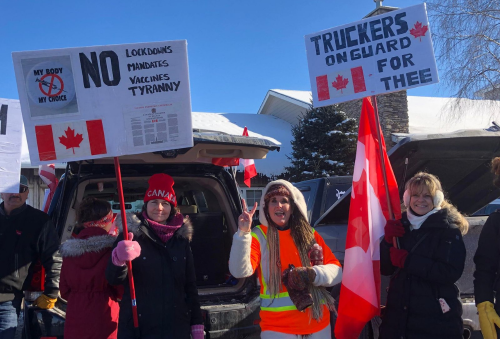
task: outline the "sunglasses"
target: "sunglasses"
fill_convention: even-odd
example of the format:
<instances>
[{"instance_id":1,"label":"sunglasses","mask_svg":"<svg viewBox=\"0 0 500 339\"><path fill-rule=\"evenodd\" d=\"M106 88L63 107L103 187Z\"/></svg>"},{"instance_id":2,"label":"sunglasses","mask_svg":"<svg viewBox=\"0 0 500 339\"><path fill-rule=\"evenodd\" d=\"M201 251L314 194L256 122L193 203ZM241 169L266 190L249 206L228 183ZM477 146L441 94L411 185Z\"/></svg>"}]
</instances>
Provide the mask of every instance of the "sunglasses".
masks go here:
<instances>
[{"instance_id":1,"label":"sunglasses","mask_svg":"<svg viewBox=\"0 0 500 339\"><path fill-rule=\"evenodd\" d=\"M19 193L25 193L28 189L28 187L24 186L20 186L19 189Z\"/></svg>"}]
</instances>

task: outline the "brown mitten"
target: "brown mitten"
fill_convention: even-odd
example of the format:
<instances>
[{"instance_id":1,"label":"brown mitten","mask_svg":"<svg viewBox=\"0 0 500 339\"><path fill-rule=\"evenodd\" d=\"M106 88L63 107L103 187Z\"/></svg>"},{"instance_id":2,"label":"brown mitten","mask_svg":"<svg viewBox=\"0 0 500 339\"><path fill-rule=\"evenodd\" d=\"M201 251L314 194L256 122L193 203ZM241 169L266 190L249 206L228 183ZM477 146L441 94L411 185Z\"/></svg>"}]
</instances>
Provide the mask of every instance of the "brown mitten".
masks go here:
<instances>
[{"instance_id":1,"label":"brown mitten","mask_svg":"<svg viewBox=\"0 0 500 339\"><path fill-rule=\"evenodd\" d=\"M323 250L321 246L319 244L315 243L311 248L308 253L309 258L312 266L319 265L323 265L324 256L323 255Z\"/></svg>"},{"instance_id":2,"label":"brown mitten","mask_svg":"<svg viewBox=\"0 0 500 339\"><path fill-rule=\"evenodd\" d=\"M316 276L316 274L312 267L297 267L291 270L290 270L288 279L290 287L297 290L303 290L308 288L313 282Z\"/></svg>"},{"instance_id":3,"label":"brown mitten","mask_svg":"<svg viewBox=\"0 0 500 339\"><path fill-rule=\"evenodd\" d=\"M312 296L307 289L297 290L290 286L290 273L296 270L295 266L290 264L288 269L285 269L282 276L282 280L284 284L288 291L289 296L292 301L299 311L302 311L313 304Z\"/></svg>"}]
</instances>

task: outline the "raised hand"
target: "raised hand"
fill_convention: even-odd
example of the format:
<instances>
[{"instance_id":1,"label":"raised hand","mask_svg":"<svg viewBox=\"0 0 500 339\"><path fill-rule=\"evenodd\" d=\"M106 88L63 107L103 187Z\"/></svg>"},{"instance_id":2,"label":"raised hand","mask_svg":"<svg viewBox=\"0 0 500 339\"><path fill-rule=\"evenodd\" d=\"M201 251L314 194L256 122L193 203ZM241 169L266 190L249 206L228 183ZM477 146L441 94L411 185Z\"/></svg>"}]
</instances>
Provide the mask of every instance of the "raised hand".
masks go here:
<instances>
[{"instance_id":1,"label":"raised hand","mask_svg":"<svg viewBox=\"0 0 500 339\"><path fill-rule=\"evenodd\" d=\"M255 202L253 209L249 212L248 213L247 206L245 199L242 199L243 208L243 212L242 213L238 218L238 228L242 231L246 232L250 232L251 229L252 219L257 209L258 204L259 203Z\"/></svg>"}]
</instances>

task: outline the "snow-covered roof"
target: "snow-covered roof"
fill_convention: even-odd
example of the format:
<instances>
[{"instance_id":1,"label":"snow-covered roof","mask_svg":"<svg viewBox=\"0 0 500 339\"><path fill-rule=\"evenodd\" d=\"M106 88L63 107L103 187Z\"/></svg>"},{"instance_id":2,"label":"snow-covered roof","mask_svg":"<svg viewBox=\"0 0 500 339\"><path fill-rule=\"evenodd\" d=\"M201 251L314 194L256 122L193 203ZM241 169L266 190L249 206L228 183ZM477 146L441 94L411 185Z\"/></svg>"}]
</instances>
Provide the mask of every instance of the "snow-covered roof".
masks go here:
<instances>
[{"instance_id":1,"label":"snow-covered roof","mask_svg":"<svg viewBox=\"0 0 500 339\"><path fill-rule=\"evenodd\" d=\"M484 100L477 100L461 99L462 111L462 115L458 118L454 119L450 118L450 111L457 99L453 98L408 96L409 133L444 133L467 129L471 129L486 128L490 126L493 119L499 119L500 115L500 102L495 102ZM311 92L306 91L271 90L282 94L288 97L287 102L300 101L305 104L310 102ZM271 111L266 114L272 114Z\"/></svg>"},{"instance_id":2,"label":"snow-covered roof","mask_svg":"<svg viewBox=\"0 0 500 339\"><path fill-rule=\"evenodd\" d=\"M255 165L258 172L269 175L276 175L284 172L284 167L289 166L290 162L286 156L291 154L292 150L291 143L292 138L291 125L287 122L274 116L268 115L233 113L209 113L193 112L192 117L193 129L210 130L223 132L234 135L242 135L244 126L246 126L250 137L261 137L282 145L279 152L268 152L266 159L255 160Z\"/></svg>"},{"instance_id":3,"label":"snow-covered roof","mask_svg":"<svg viewBox=\"0 0 500 339\"><path fill-rule=\"evenodd\" d=\"M445 133L467 129L481 129L490 127L493 120L498 118L500 111L500 102L494 102L483 100L477 100L461 99L461 115L456 118L451 118L451 108L457 99L451 98L427 97L408 96L409 124L409 133L424 133L428 134L435 133Z\"/></svg>"},{"instance_id":4,"label":"snow-covered roof","mask_svg":"<svg viewBox=\"0 0 500 339\"><path fill-rule=\"evenodd\" d=\"M226 133L228 134L241 136L245 125L248 129L249 136L267 139L277 144L281 144L280 152L273 151L269 152L266 159L255 160L255 164L258 172L269 175L278 174L282 173L290 161L285 156L290 154L292 150L290 142L292 140L291 125L285 121L270 115L242 114L232 113L234 114L193 112L192 117L193 129L206 130ZM23 127L23 137L21 163L22 168L38 168L38 166L31 165L25 132ZM65 168L65 164L59 163L55 168Z\"/></svg>"},{"instance_id":5,"label":"snow-covered roof","mask_svg":"<svg viewBox=\"0 0 500 339\"><path fill-rule=\"evenodd\" d=\"M267 93L261 105L257 114L262 115L272 115L284 120L293 125L296 125L299 121L300 117L309 109L311 101L311 92L287 90L271 89Z\"/></svg>"}]
</instances>

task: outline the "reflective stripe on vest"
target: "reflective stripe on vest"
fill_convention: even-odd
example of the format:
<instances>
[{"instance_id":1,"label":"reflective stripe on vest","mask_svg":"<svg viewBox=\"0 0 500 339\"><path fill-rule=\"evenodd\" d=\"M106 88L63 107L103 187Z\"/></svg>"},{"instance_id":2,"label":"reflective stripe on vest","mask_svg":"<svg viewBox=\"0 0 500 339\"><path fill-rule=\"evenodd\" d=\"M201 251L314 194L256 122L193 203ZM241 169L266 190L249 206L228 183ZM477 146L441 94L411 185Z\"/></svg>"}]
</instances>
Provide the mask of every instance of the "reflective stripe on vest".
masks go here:
<instances>
[{"instance_id":1,"label":"reflective stripe on vest","mask_svg":"<svg viewBox=\"0 0 500 339\"><path fill-rule=\"evenodd\" d=\"M263 288L263 294L260 294L261 302L261 310L266 311L279 312L284 311L295 310L297 309L290 298L288 292L282 292L272 298L267 288L267 281L269 281L270 272L269 271L269 252L267 244L267 238L263 230L258 225L252 235L259 242L261 253L260 267L261 273L261 281Z\"/></svg>"}]
</instances>

